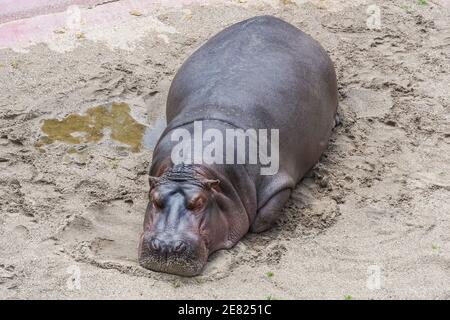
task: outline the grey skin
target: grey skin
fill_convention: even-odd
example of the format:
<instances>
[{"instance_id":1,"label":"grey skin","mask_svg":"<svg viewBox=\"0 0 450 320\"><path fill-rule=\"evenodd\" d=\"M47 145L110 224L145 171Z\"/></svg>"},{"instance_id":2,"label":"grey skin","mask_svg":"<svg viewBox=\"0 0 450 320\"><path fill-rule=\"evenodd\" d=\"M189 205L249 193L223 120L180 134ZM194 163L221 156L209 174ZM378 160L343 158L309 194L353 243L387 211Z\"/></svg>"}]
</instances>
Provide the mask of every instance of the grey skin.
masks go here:
<instances>
[{"instance_id":1,"label":"grey skin","mask_svg":"<svg viewBox=\"0 0 450 320\"><path fill-rule=\"evenodd\" d=\"M338 102L336 77L332 61L320 44L297 28L277 18L269 16L259 16L235 24L218 33L190 56L180 68L171 85L167 102L166 115L168 126L161 136L154 151L150 175L150 200L145 214L144 229L140 239L139 260L141 265L152 270L187 276L199 275L207 261L208 255L217 250L231 248L248 232L263 232L273 225L295 186L317 161L326 148L335 123ZM279 171L275 175L265 176L260 174L260 164L211 164L173 165L170 152L177 142L171 141L171 133L178 128L184 128L193 133L193 121L203 121L203 130L210 128L218 129L224 133L226 129L278 129L280 138L279 153Z\"/></svg>"}]
</instances>

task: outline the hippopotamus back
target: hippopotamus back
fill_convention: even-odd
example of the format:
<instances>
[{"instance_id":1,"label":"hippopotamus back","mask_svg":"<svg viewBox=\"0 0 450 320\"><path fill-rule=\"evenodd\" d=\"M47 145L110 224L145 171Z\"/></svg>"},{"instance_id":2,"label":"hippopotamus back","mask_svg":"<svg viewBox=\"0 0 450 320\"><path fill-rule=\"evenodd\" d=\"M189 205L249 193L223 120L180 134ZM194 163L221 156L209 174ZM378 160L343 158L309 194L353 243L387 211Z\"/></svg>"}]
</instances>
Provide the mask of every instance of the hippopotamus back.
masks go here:
<instances>
[{"instance_id":1,"label":"hippopotamus back","mask_svg":"<svg viewBox=\"0 0 450 320\"><path fill-rule=\"evenodd\" d=\"M194 120L215 119L225 121L241 129L278 129L280 138L280 169L277 177L255 177L255 181L260 181L258 202L264 202L269 194L273 192L272 183L276 180L276 190L288 186L292 188L317 161L327 145L335 120L337 108L337 92L336 77L333 65L328 55L319 43L294 26L272 16L259 16L233 25L213 37L189 57L181 67L173 81L168 96L166 113L169 129Z\"/></svg>"}]
</instances>

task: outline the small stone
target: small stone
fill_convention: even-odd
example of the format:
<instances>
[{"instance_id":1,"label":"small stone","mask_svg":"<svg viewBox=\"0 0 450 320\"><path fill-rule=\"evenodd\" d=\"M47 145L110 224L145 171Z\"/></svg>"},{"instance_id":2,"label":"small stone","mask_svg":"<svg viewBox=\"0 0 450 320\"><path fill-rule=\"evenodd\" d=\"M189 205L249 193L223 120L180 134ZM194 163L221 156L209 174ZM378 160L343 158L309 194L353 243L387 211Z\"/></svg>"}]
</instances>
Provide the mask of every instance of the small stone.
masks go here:
<instances>
[{"instance_id":1,"label":"small stone","mask_svg":"<svg viewBox=\"0 0 450 320\"><path fill-rule=\"evenodd\" d=\"M140 12L136 10L133 10L129 12L130 14L131 15L136 16L140 16L144 15Z\"/></svg>"}]
</instances>

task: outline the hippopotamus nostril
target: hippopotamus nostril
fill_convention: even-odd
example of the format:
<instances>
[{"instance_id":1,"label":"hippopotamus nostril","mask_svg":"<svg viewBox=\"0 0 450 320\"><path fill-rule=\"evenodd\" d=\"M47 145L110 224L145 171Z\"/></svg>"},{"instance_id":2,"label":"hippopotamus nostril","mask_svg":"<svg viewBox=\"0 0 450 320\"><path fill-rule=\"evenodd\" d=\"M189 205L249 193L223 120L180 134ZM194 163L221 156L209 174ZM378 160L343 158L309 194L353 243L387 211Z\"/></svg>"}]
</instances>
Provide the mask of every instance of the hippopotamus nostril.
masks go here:
<instances>
[{"instance_id":1,"label":"hippopotamus nostril","mask_svg":"<svg viewBox=\"0 0 450 320\"><path fill-rule=\"evenodd\" d=\"M181 253L185 251L187 248L187 247L186 243L180 240L179 240L175 242L173 247L173 251L177 253Z\"/></svg>"},{"instance_id":2,"label":"hippopotamus nostril","mask_svg":"<svg viewBox=\"0 0 450 320\"><path fill-rule=\"evenodd\" d=\"M157 238L153 236L154 237L150 237L147 241L147 246L148 250L158 254L168 254L175 253L177 254L185 252L187 249L187 243L181 240L177 240L167 241L160 239L162 238Z\"/></svg>"}]
</instances>

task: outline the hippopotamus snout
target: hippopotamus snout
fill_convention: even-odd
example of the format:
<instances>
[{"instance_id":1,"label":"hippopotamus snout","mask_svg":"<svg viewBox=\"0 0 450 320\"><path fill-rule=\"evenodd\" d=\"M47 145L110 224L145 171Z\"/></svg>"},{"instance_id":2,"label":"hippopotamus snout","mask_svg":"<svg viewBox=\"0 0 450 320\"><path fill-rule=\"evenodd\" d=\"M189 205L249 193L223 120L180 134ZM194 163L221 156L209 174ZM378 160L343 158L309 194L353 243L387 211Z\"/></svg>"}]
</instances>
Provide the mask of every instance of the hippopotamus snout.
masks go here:
<instances>
[{"instance_id":1,"label":"hippopotamus snout","mask_svg":"<svg viewBox=\"0 0 450 320\"><path fill-rule=\"evenodd\" d=\"M167 272L180 275L191 276L199 274L206 262L207 256L206 249L201 240L193 235L188 235L180 237L180 235L175 236L169 233L148 232L144 232L141 239L139 259L141 265L148 269L161 272Z\"/></svg>"}]
</instances>

